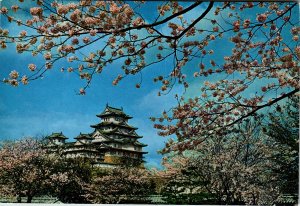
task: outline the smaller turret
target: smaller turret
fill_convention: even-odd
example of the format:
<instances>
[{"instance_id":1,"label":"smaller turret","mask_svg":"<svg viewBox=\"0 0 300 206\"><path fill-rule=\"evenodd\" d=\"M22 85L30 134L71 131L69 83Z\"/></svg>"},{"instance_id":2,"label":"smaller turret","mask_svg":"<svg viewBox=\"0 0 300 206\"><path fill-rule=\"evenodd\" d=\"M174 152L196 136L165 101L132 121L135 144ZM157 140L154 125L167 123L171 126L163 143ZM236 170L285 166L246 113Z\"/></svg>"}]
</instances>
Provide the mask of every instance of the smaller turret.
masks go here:
<instances>
[{"instance_id":1,"label":"smaller turret","mask_svg":"<svg viewBox=\"0 0 300 206\"><path fill-rule=\"evenodd\" d=\"M88 134L84 134L80 132L80 133L77 137L73 138L77 140L76 143L77 144L87 144L91 143L91 141L93 138Z\"/></svg>"},{"instance_id":2,"label":"smaller turret","mask_svg":"<svg viewBox=\"0 0 300 206\"><path fill-rule=\"evenodd\" d=\"M53 133L49 136L48 137L49 140L51 144L58 145L63 145L65 144L65 140L68 139L62 132L58 133Z\"/></svg>"}]
</instances>

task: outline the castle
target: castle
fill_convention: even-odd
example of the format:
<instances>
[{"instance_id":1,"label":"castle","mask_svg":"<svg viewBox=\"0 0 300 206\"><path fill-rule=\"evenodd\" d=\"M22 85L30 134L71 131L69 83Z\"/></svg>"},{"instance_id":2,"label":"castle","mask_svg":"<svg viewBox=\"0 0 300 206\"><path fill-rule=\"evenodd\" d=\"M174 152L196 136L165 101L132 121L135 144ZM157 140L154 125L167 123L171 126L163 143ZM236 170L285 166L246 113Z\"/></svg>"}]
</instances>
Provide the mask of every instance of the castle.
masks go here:
<instances>
[{"instance_id":1,"label":"castle","mask_svg":"<svg viewBox=\"0 0 300 206\"><path fill-rule=\"evenodd\" d=\"M47 137L48 141L47 149L51 152L60 152L60 154L68 158L74 158L78 157L90 160L93 165L104 167L114 167L122 165L125 166L139 166L143 165L143 154L147 153L142 148L148 145L142 143L137 139L143 138L136 133L137 128L129 125L128 120L132 118L123 112L123 108L120 109L112 107L107 104L105 109L101 114L95 115L101 119L100 123L90 126L95 129L92 133L86 134L80 133L76 138L76 142L65 142L68 138L62 133L53 133Z\"/></svg>"}]
</instances>

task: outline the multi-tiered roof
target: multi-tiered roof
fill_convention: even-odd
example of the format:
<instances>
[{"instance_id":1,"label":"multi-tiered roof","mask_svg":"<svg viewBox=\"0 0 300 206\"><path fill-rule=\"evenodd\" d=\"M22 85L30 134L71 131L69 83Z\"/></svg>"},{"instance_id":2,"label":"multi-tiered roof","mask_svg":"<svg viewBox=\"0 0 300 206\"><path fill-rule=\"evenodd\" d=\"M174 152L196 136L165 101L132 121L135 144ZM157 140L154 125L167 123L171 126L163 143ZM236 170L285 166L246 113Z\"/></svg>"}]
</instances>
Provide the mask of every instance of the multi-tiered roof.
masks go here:
<instances>
[{"instance_id":1,"label":"multi-tiered roof","mask_svg":"<svg viewBox=\"0 0 300 206\"><path fill-rule=\"evenodd\" d=\"M106 107L102 113L95 116L100 117L102 121L100 123L93 125L91 125L92 128L96 128L94 133L100 133L103 138L109 141L116 142L130 142L138 146L144 147L148 145L140 143L137 139L144 137L139 135L138 135L135 130L137 130L137 127L134 127L128 124L128 119L131 119L132 117L128 115L123 112L123 108L119 109L120 108L116 108L106 105ZM94 134L94 142L97 142L97 135L95 136Z\"/></svg>"},{"instance_id":2,"label":"multi-tiered roof","mask_svg":"<svg viewBox=\"0 0 300 206\"><path fill-rule=\"evenodd\" d=\"M59 133L53 133L49 136L48 137L49 142L50 140L50 144L56 145L59 144L64 144L66 139L69 139L61 132Z\"/></svg>"},{"instance_id":3,"label":"multi-tiered roof","mask_svg":"<svg viewBox=\"0 0 300 206\"><path fill-rule=\"evenodd\" d=\"M128 115L123 112L123 108L122 106L119 110L119 108L116 108L109 106L107 103L106 106L105 110L101 113L95 116L102 118L113 115L123 117L126 119L131 119L132 117Z\"/></svg>"},{"instance_id":4,"label":"multi-tiered roof","mask_svg":"<svg viewBox=\"0 0 300 206\"><path fill-rule=\"evenodd\" d=\"M59 133L53 133L49 136L47 137L50 139L54 139L52 140L57 139L65 141L63 140L68 139L62 132L61 132Z\"/></svg>"},{"instance_id":5,"label":"multi-tiered roof","mask_svg":"<svg viewBox=\"0 0 300 206\"><path fill-rule=\"evenodd\" d=\"M124 113L123 108L116 108L106 105L104 111L96 116L100 118L101 122L90 127L94 128L94 132L87 134L80 133L76 138L76 142L65 142L66 138L62 133L53 133L48 138L53 144L49 145L49 148L54 148L50 151L54 151L56 147L63 148L62 151L67 157L82 157L91 159L95 164L102 165L128 164L128 162L134 162L135 165L140 165L143 161L143 154L148 153L141 150L147 145L137 141L143 136L139 136L136 132L137 128L128 124L128 120L132 118L132 117Z\"/></svg>"},{"instance_id":6,"label":"multi-tiered roof","mask_svg":"<svg viewBox=\"0 0 300 206\"><path fill-rule=\"evenodd\" d=\"M130 152L143 153L148 153L142 151L141 147L148 146L136 140L143 137L136 133L137 128L132 126L128 124L128 119L133 118L123 112L123 108L116 108L106 105L106 107L101 114L95 115L100 118L101 118L101 122L90 127L95 128L94 137L93 143L99 142L104 143L104 142L111 146L112 145L108 143L119 143L124 144L129 143L135 146L140 148L136 150ZM111 147L113 149L119 149L117 146L117 148Z\"/></svg>"}]
</instances>

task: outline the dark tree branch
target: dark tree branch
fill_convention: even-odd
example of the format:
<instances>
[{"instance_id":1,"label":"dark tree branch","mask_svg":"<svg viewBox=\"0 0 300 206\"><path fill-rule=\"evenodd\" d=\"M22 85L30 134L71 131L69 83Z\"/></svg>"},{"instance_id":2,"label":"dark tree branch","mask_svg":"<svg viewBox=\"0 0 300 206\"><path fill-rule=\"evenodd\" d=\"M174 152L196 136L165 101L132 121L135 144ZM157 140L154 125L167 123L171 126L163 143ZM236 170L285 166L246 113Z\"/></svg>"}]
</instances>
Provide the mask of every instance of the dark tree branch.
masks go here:
<instances>
[{"instance_id":1,"label":"dark tree branch","mask_svg":"<svg viewBox=\"0 0 300 206\"><path fill-rule=\"evenodd\" d=\"M246 118L253 115L254 114L258 111L266 107L268 107L272 105L281 100L291 96L298 92L299 92L299 88L296 88L296 89L286 94L282 95L282 96L271 101L263 105L257 106L257 108L253 110L249 113L248 114L243 116L240 118L239 118L233 122L225 126L228 127L229 127Z\"/></svg>"}]
</instances>

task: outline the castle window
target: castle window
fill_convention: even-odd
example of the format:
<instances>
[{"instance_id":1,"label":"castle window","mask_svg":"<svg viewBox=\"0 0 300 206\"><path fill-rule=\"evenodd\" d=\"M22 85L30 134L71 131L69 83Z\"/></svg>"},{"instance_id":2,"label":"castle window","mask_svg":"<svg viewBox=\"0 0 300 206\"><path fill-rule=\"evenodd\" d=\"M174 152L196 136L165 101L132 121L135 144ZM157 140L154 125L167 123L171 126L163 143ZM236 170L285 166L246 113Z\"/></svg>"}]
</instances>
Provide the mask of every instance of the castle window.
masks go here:
<instances>
[{"instance_id":1,"label":"castle window","mask_svg":"<svg viewBox=\"0 0 300 206\"><path fill-rule=\"evenodd\" d=\"M116 117L115 120L120 122L120 121L124 120L122 118L118 117Z\"/></svg>"}]
</instances>

